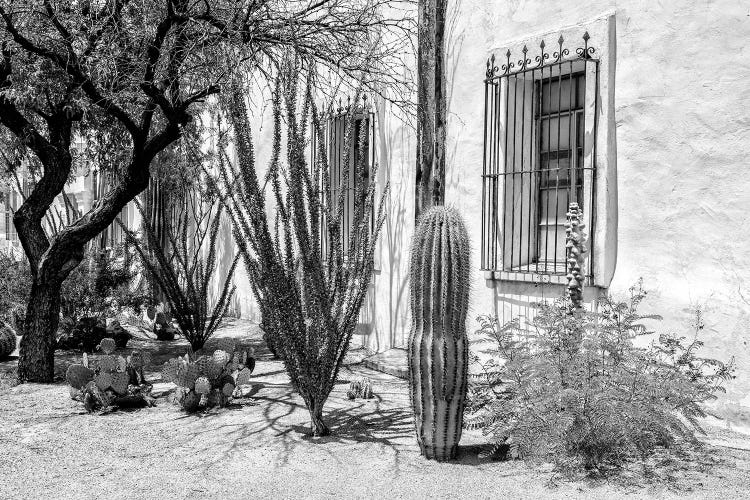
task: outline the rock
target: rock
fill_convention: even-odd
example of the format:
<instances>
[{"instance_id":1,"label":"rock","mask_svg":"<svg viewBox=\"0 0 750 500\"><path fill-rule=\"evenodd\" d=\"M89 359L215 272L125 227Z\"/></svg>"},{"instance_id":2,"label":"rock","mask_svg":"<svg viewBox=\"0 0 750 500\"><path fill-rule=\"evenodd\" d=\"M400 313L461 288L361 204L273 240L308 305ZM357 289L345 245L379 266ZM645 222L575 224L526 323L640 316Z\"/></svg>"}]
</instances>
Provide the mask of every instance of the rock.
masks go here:
<instances>
[{"instance_id":1,"label":"rock","mask_svg":"<svg viewBox=\"0 0 750 500\"><path fill-rule=\"evenodd\" d=\"M177 331L167 319L165 312L157 312L155 317L154 324L154 332L156 335L158 340L167 341L175 340L174 339L177 333Z\"/></svg>"},{"instance_id":2,"label":"rock","mask_svg":"<svg viewBox=\"0 0 750 500\"><path fill-rule=\"evenodd\" d=\"M79 349L85 352L93 352L102 339L107 337L106 323L104 321L94 317L84 317L79 320L68 334L63 333L58 337L56 349Z\"/></svg>"},{"instance_id":3,"label":"rock","mask_svg":"<svg viewBox=\"0 0 750 500\"><path fill-rule=\"evenodd\" d=\"M121 349L126 347L128 342L131 338L131 334L121 326L120 322L115 319L107 319L107 336L114 339L117 348Z\"/></svg>"}]
</instances>

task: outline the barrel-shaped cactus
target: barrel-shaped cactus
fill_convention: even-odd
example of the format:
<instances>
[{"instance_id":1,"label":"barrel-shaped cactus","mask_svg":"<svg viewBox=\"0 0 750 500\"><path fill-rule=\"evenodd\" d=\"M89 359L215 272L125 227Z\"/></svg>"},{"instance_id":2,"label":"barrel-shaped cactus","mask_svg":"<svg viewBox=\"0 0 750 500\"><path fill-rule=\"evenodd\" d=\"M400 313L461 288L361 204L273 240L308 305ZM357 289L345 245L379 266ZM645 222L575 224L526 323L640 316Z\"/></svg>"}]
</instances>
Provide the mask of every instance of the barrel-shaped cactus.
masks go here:
<instances>
[{"instance_id":1,"label":"barrel-shaped cactus","mask_svg":"<svg viewBox=\"0 0 750 500\"><path fill-rule=\"evenodd\" d=\"M410 299L412 318L408 355L411 400L414 412L416 433L422 454L428 459L447 460L455 458L461 435L466 394L468 363L468 343L466 327L470 288L470 249L467 231L458 211L452 208L434 207L421 217L413 239L410 264Z\"/></svg>"}]
</instances>

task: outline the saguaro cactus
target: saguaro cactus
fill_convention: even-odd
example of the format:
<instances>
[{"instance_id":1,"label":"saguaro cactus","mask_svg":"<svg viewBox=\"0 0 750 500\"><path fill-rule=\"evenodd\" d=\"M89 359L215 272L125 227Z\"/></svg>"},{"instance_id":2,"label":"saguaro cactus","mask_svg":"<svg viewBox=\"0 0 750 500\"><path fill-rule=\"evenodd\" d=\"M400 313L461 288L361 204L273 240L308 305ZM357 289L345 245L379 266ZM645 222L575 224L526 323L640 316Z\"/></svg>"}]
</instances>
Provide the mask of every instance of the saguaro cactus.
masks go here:
<instances>
[{"instance_id":1,"label":"saguaro cactus","mask_svg":"<svg viewBox=\"0 0 750 500\"><path fill-rule=\"evenodd\" d=\"M416 432L422 454L428 459L447 460L455 457L461 436L466 393L468 361L468 341L465 327L469 299L470 255L468 235L460 215L456 209L437 206L424 213L420 219L412 244L410 266L410 300L413 320L410 334L408 358L409 364L411 401L414 412Z\"/></svg>"}]
</instances>

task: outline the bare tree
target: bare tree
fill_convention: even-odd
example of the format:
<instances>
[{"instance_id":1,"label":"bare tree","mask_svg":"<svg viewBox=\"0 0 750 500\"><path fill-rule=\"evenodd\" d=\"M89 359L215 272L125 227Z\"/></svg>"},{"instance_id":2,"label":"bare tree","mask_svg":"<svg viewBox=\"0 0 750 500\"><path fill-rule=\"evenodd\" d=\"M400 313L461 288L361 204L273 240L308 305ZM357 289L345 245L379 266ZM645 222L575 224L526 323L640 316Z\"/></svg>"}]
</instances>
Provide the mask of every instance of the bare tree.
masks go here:
<instances>
[{"instance_id":1,"label":"bare tree","mask_svg":"<svg viewBox=\"0 0 750 500\"><path fill-rule=\"evenodd\" d=\"M32 281L18 368L20 381L51 382L54 370L53 339L58 325L61 283L82 260L85 244L111 224L123 207L149 185L149 168L156 155L180 138L184 127L200 112L200 102L219 91L230 67L234 71L241 63L251 71L259 70L281 50L293 49L345 75L363 71L371 76L366 85L380 89L398 79L389 72L390 49L387 43L373 51L373 41L401 20L382 15L390 0L325 0L306 2L287 0L79 0L0 0L0 124L14 134L40 163L42 175L30 195L14 215L14 224L31 267ZM71 147L76 137L99 143L113 153L117 180L93 208L52 236L45 234L41 221L77 167Z\"/></svg>"}]
</instances>

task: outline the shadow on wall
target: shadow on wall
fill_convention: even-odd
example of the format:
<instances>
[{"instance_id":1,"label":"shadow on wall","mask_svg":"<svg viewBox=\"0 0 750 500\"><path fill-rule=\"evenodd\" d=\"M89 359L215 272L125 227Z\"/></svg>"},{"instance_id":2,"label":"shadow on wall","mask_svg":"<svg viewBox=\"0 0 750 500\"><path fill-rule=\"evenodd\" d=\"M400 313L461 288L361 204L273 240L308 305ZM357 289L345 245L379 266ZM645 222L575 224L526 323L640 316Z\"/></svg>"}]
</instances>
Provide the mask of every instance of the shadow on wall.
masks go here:
<instances>
[{"instance_id":1,"label":"shadow on wall","mask_svg":"<svg viewBox=\"0 0 750 500\"><path fill-rule=\"evenodd\" d=\"M413 213L409 208L407 200L414 195L409 188L412 184L399 177L399 169L394 170L394 155L401 153L395 161L403 165L414 161L411 129L401 122L387 119L386 104L381 101L376 104L377 126L378 157L379 167L377 182L383 187L389 181L390 189L387 196L385 221L379 238L380 242L376 264L378 271L373 278L373 284L360 318L361 323L368 322L369 328L361 328L359 340L363 346L376 352L405 345L408 334L408 266L409 236L413 227ZM401 124L392 130L388 126L395 122Z\"/></svg>"},{"instance_id":2,"label":"shadow on wall","mask_svg":"<svg viewBox=\"0 0 750 500\"><path fill-rule=\"evenodd\" d=\"M491 310L477 311L477 315L493 315L497 317L501 325L517 318L521 319L522 328L528 326L536 315L537 311L536 304L542 302L547 302L563 296L566 292L566 287L560 284L515 282L498 280L494 281L486 281L486 286L491 288L492 303ZM591 311L596 310L599 298L606 292L601 289L587 286L584 290L584 306Z\"/></svg>"}]
</instances>

